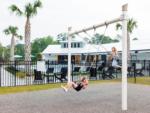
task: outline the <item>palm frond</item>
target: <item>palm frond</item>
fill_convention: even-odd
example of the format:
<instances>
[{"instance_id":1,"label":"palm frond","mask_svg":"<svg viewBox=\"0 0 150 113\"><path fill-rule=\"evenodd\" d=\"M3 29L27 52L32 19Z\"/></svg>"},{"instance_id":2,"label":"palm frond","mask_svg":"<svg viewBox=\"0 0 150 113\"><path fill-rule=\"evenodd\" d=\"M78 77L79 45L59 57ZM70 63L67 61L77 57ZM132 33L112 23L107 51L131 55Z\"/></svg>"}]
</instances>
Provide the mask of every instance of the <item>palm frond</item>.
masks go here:
<instances>
[{"instance_id":1,"label":"palm frond","mask_svg":"<svg viewBox=\"0 0 150 113\"><path fill-rule=\"evenodd\" d=\"M14 26L10 26L3 31L6 35L10 35L10 34L15 36L17 33L18 27Z\"/></svg>"},{"instance_id":2,"label":"palm frond","mask_svg":"<svg viewBox=\"0 0 150 113\"><path fill-rule=\"evenodd\" d=\"M21 35L17 35L15 36L21 40L23 39L23 36Z\"/></svg>"},{"instance_id":3,"label":"palm frond","mask_svg":"<svg viewBox=\"0 0 150 113\"><path fill-rule=\"evenodd\" d=\"M36 15L37 13L37 8L41 8L42 6L42 2L39 0L38 0L34 2L33 9L33 15Z\"/></svg>"},{"instance_id":4,"label":"palm frond","mask_svg":"<svg viewBox=\"0 0 150 113\"><path fill-rule=\"evenodd\" d=\"M34 2L34 8L38 8L42 7L42 2L39 0L38 0Z\"/></svg>"},{"instance_id":5,"label":"palm frond","mask_svg":"<svg viewBox=\"0 0 150 113\"><path fill-rule=\"evenodd\" d=\"M11 34L10 33L9 29L5 29L3 32L7 35Z\"/></svg>"},{"instance_id":6,"label":"palm frond","mask_svg":"<svg viewBox=\"0 0 150 113\"><path fill-rule=\"evenodd\" d=\"M116 30L122 29L122 25L119 23L117 23L116 26Z\"/></svg>"},{"instance_id":7,"label":"palm frond","mask_svg":"<svg viewBox=\"0 0 150 113\"><path fill-rule=\"evenodd\" d=\"M14 5L12 5L8 8L14 13L16 13L16 15L21 16L23 13L17 6L13 4Z\"/></svg>"},{"instance_id":8,"label":"palm frond","mask_svg":"<svg viewBox=\"0 0 150 113\"><path fill-rule=\"evenodd\" d=\"M27 5L26 3L25 10L25 14L28 18L37 14L37 8L43 7L42 6L42 2L39 0L38 0L33 3L35 4L28 3Z\"/></svg>"},{"instance_id":9,"label":"palm frond","mask_svg":"<svg viewBox=\"0 0 150 113\"><path fill-rule=\"evenodd\" d=\"M11 34L15 35L17 33L18 27L14 26L9 26L8 30L9 29L11 33Z\"/></svg>"},{"instance_id":10,"label":"palm frond","mask_svg":"<svg viewBox=\"0 0 150 113\"><path fill-rule=\"evenodd\" d=\"M131 19L128 19L127 24L127 31L130 33L132 33L135 28L137 28L137 20L136 22L133 18L129 18ZM116 26L116 30L122 29L122 25L119 23L117 23Z\"/></svg>"},{"instance_id":11,"label":"palm frond","mask_svg":"<svg viewBox=\"0 0 150 113\"><path fill-rule=\"evenodd\" d=\"M33 8L32 4L31 3L27 3L29 4L26 4L25 9L25 14L27 18L28 16L28 18L32 16Z\"/></svg>"},{"instance_id":12,"label":"palm frond","mask_svg":"<svg viewBox=\"0 0 150 113\"><path fill-rule=\"evenodd\" d=\"M133 21L133 25L136 29L138 26L137 25L137 21Z\"/></svg>"},{"instance_id":13,"label":"palm frond","mask_svg":"<svg viewBox=\"0 0 150 113\"><path fill-rule=\"evenodd\" d=\"M137 21L136 21L132 18L128 20L128 25L127 26L129 34L130 32L131 34L136 27L137 29Z\"/></svg>"}]
</instances>

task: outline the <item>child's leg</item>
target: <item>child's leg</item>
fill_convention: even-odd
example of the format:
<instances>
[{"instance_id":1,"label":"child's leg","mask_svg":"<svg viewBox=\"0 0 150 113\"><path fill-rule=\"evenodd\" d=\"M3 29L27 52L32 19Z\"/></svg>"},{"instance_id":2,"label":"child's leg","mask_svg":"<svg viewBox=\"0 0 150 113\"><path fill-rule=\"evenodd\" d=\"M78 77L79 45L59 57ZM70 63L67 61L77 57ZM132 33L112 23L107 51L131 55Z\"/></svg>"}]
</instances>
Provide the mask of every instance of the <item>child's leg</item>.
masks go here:
<instances>
[{"instance_id":1,"label":"child's leg","mask_svg":"<svg viewBox=\"0 0 150 113\"><path fill-rule=\"evenodd\" d=\"M67 85L68 88L73 88L77 87L77 84L74 82L69 82Z\"/></svg>"},{"instance_id":2,"label":"child's leg","mask_svg":"<svg viewBox=\"0 0 150 113\"><path fill-rule=\"evenodd\" d=\"M61 86L64 90L66 93L68 90L66 87L66 86L61 85Z\"/></svg>"},{"instance_id":3,"label":"child's leg","mask_svg":"<svg viewBox=\"0 0 150 113\"><path fill-rule=\"evenodd\" d=\"M69 83L66 84L68 85L62 86L62 87L68 90L72 88L74 88L78 85L77 84L73 82L69 82Z\"/></svg>"},{"instance_id":4,"label":"child's leg","mask_svg":"<svg viewBox=\"0 0 150 113\"><path fill-rule=\"evenodd\" d=\"M68 85L64 86L69 89L73 87L73 88L77 86L76 83L72 82L70 82L66 84Z\"/></svg>"}]
</instances>

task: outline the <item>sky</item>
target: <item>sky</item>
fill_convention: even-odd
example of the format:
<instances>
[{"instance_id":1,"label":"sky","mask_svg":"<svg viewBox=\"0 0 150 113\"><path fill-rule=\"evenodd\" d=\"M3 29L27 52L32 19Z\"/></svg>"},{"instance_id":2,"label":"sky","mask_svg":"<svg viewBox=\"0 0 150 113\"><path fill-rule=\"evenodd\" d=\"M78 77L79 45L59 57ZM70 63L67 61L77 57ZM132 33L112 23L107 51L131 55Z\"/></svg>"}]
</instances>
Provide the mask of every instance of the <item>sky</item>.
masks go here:
<instances>
[{"instance_id":1,"label":"sky","mask_svg":"<svg viewBox=\"0 0 150 113\"><path fill-rule=\"evenodd\" d=\"M121 6L126 3L128 3L128 17L130 18L134 18L137 22L138 28L134 30L133 35L132 33L131 38L135 38L136 37L140 40L144 40L146 41L150 39L150 31L149 33L150 27L149 23L150 17L149 13L150 9L150 1L148 0L41 0L43 4L42 8L38 10L38 12L37 16L33 17L31 20L31 40L33 40L37 38L47 36L49 35L54 37L55 39L58 34L63 32L67 32L68 27L72 26L72 31L78 30L87 27L113 19L118 17L122 14L121 10ZM10 25L17 26L19 29L19 33L24 36L25 17L19 17L14 14L11 13L8 8L11 4L15 4L23 10L23 6L24 7L26 3L31 2L31 3L35 1L36 0L0 0L0 43L5 46L10 44L10 42L11 36L6 36L2 31ZM110 36L114 38L119 34L121 33L120 31L116 31L115 28L115 24L108 26L106 33L105 34ZM98 33L103 34L105 28L103 27L98 29L94 32L95 31L90 31L89 34L91 35L95 33ZM16 40L16 43L22 43L25 41L22 41ZM81 36L85 36L87 35L82 33Z\"/></svg>"}]
</instances>

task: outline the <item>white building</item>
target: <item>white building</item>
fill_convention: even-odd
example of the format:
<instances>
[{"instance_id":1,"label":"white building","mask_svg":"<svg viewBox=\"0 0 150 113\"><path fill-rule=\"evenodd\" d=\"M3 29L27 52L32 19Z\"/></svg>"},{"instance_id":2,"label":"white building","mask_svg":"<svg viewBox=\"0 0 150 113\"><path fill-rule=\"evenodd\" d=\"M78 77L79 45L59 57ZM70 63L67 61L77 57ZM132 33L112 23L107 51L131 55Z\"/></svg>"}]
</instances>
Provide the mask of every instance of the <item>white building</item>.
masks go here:
<instances>
[{"instance_id":1,"label":"white building","mask_svg":"<svg viewBox=\"0 0 150 113\"><path fill-rule=\"evenodd\" d=\"M76 39L72 40L71 44L72 60L75 60L75 62L87 61L93 61L94 58L97 58L97 60L106 60L107 58L107 54L110 53L112 47L116 47L119 53L121 53L122 49L122 45L121 42L117 43L104 44L100 45L91 44L87 43L81 39L79 40ZM50 45L42 52L43 56L43 59L53 61L67 61L68 50L67 48L68 46L67 41L64 41L60 43L62 44L56 45ZM130 49L131 47L131 53L132 59L143 60L150 60L150 41L146 41L134 40L136 41L132 41L131 44Z\"/></svg>"}]
</instances>

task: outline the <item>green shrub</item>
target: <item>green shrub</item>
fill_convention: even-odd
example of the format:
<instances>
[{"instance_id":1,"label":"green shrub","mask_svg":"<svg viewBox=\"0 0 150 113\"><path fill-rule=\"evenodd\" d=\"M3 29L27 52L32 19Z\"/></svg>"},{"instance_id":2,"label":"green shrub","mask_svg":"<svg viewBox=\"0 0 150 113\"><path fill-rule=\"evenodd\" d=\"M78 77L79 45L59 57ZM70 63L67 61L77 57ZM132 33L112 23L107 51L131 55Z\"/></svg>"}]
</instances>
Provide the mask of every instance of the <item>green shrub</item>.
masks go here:
<instances>
[{"instance_id":1,"label":"green shrub","mask_svg":"<svg viewBox=\"0 0 150 113\"><path fill-rule=\"evenodd\" d=\"M21 72L16 72L16 76L20 78L25 78L26 77L26 73L24 72L19 71Z\"/></svg>"},{"instance_id":2,"label":"green shrub","mask_svg":"<svg viewBox=\"0 0 150 113\"><path fill-rule=\"evenodd\" d=\"M16 71L17 73L18 71L15 67L11 66L7 67L5 69L12 74L15 75Z\"/></svg>"},{"instance_id":3,"label":"green shrub","mask_svg":"<svg viewBox=\"0 0 150 113\"><path fill-rule=\"evenodd\" d=\"M26 74L25 72L20 71L16 69L14 68L16 67L10 66L5 68L7 71L15 76L16 74L16 77L23 78L25 78Z\"/></svg>"}]
</instances>

